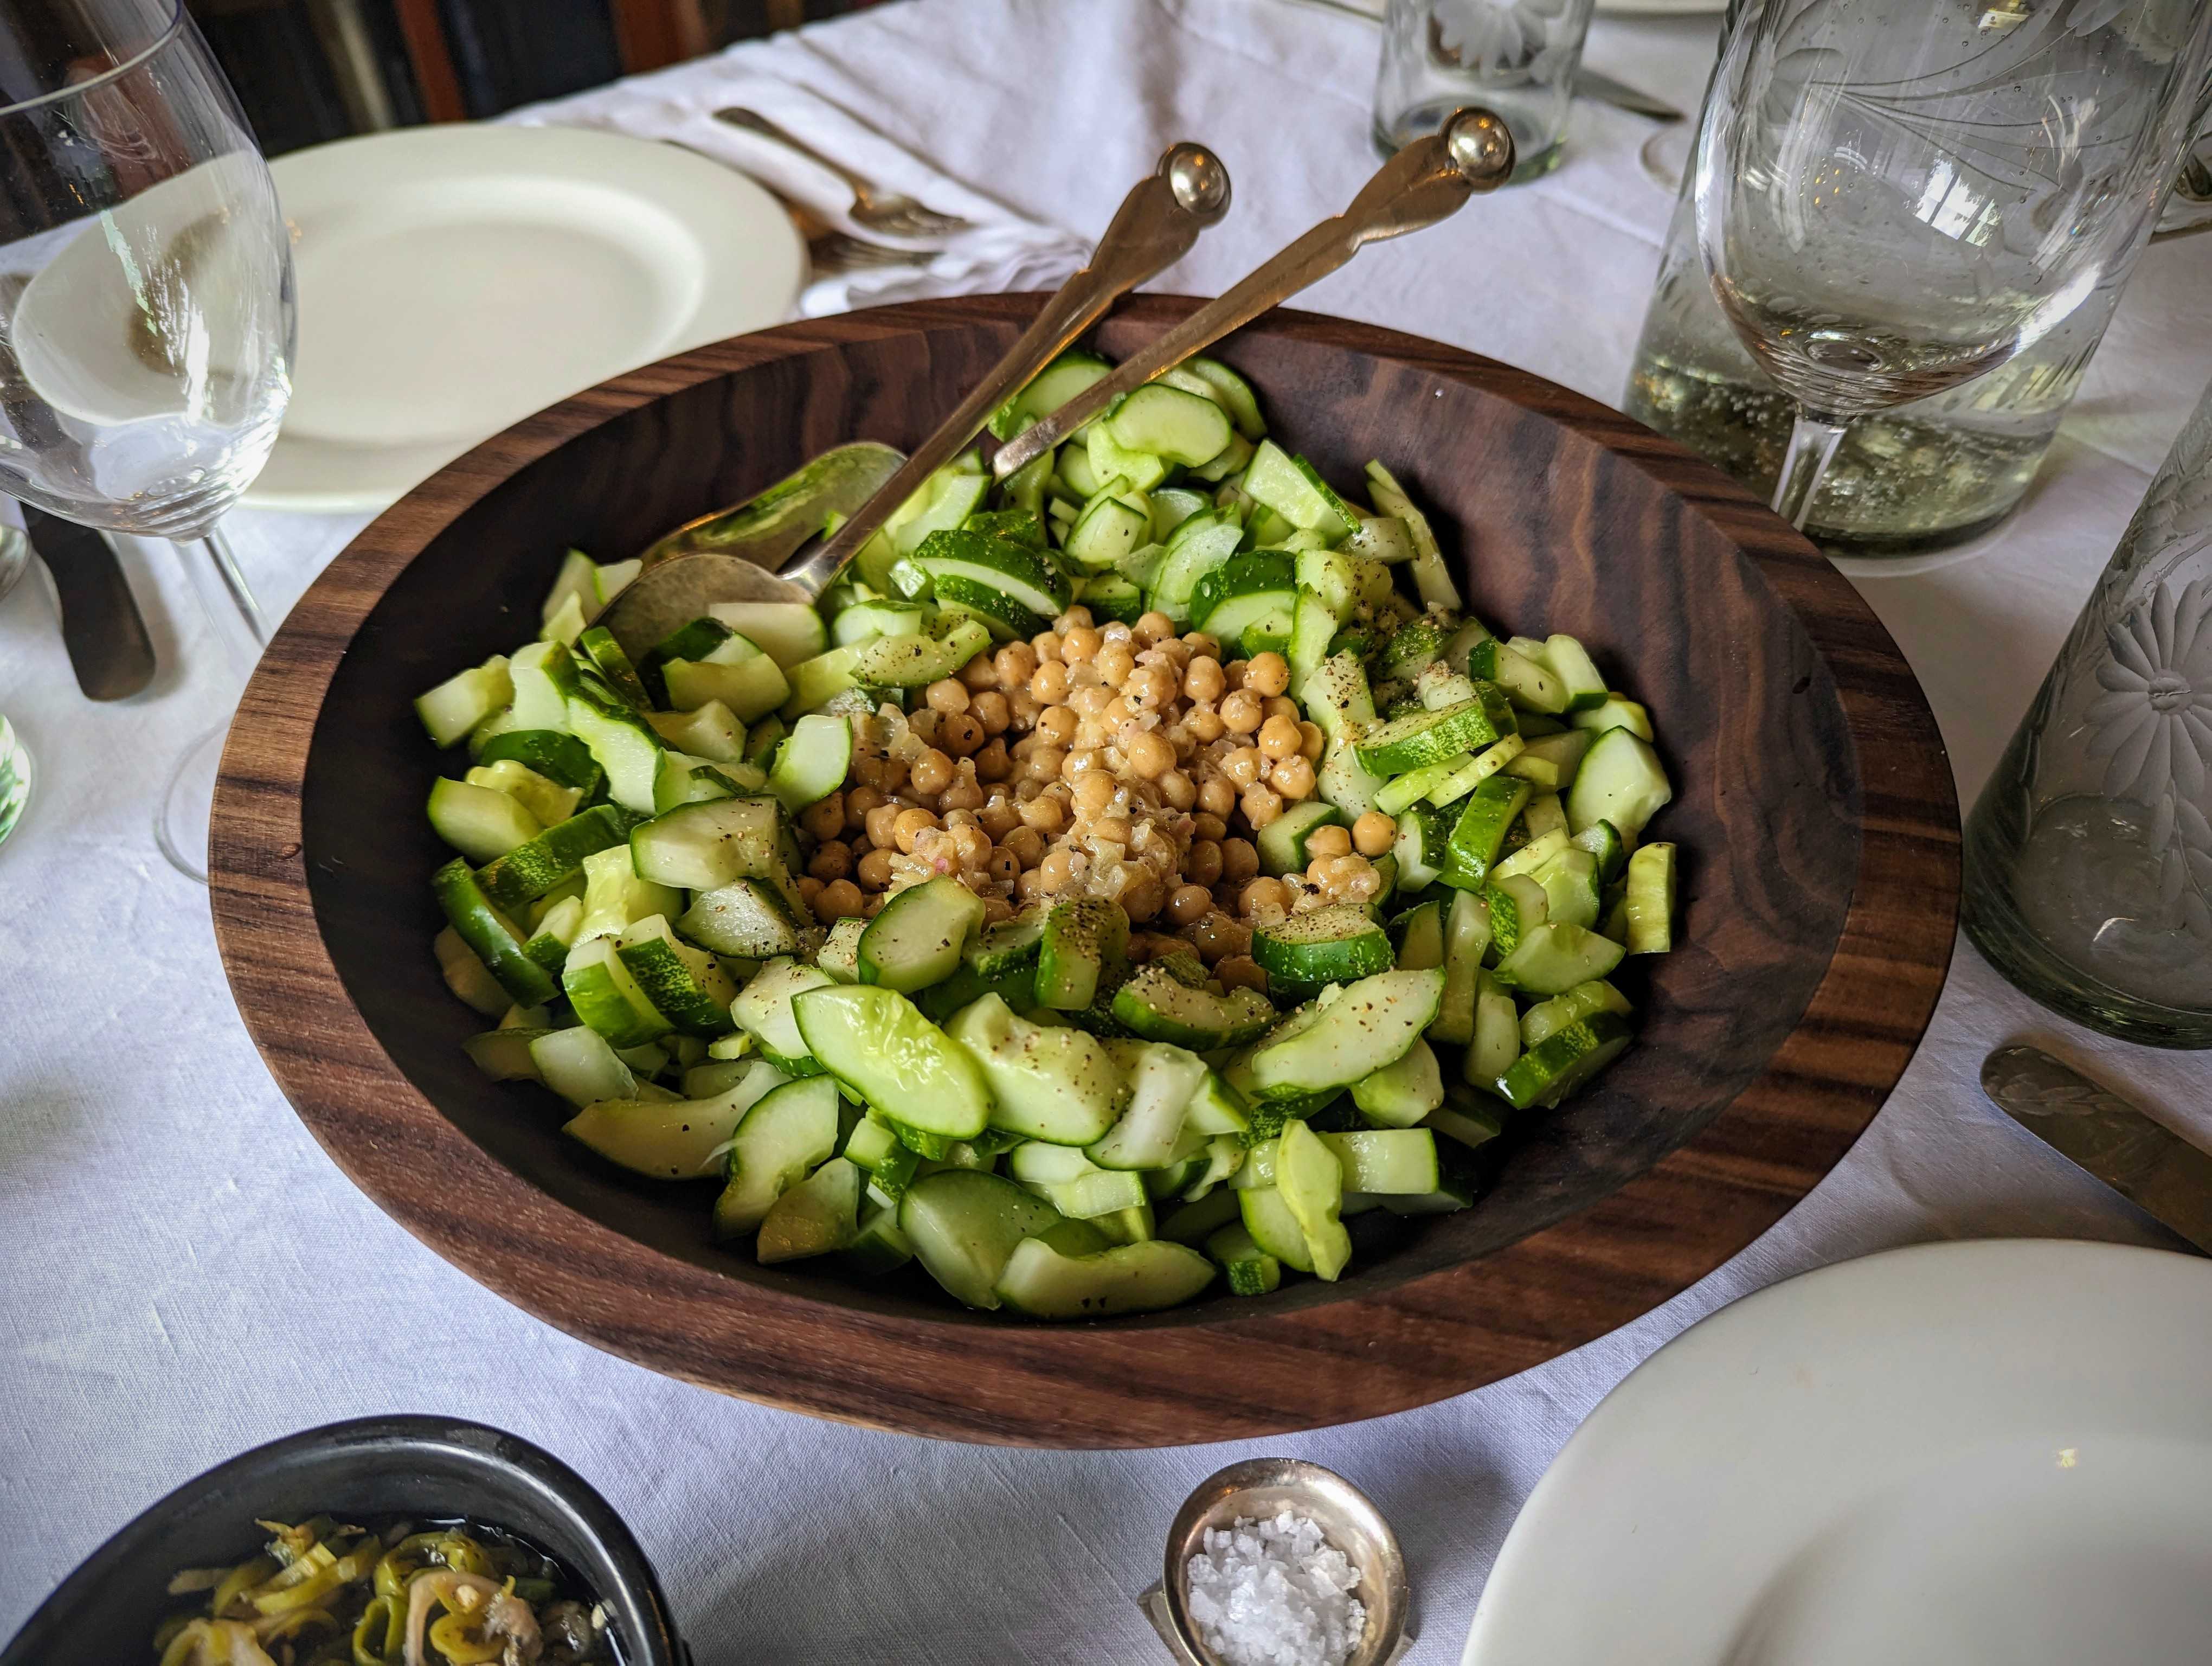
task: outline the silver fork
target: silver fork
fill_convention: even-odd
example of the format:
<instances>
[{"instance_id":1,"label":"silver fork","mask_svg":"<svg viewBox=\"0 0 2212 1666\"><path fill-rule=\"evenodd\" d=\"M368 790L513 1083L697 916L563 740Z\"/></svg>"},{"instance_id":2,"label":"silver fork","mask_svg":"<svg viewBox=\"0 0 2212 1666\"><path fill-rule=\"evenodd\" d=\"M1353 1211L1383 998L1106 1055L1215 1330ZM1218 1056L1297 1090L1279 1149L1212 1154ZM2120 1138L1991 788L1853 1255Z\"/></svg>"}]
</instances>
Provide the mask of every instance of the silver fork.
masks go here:
<instances>
[{"instance_id":1,"label":"silver fork","mask_svg":"<svg viewBox=\"0 0 2212 1666\"><path fill-rule=\"evenodd\" d=\"M973 228L971 221L930 210L911 197L888 192L851 168L819 152L771 121L748 109L734 106L715 111L715 119L782 146L807 161L830 172L849 186L854 197L849 216L856 225L890 235L913 238L951 235Z\"/></svg>"}]
</instances>

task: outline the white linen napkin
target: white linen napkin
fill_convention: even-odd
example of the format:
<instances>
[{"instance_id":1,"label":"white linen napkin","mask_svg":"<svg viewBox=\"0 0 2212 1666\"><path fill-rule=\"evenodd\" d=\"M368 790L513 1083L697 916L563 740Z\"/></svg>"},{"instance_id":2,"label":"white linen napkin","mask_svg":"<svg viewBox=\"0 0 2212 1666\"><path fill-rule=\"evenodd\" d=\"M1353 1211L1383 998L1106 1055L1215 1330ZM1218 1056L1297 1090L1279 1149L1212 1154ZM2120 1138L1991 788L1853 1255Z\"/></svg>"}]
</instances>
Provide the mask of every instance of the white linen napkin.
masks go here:
<instances>
[{"instance_id":1,"label":"white linen napkin","mask_svg":"<svg viewBox=\"0 0 2212 1666\"><path fill-rule=\"evenodd\" d=\"M810 318L864 306L942 295L1055 288L1089 256L1090 242L1071 230L1023 216L941 169L853 113L870 109L877 97L811 46L802 31L734 46L721 54L510 113L502 119L526 125L574 125L671 141L726 162L828 224L866 242L915 251L917 264L850 268L812 279L802 294L799 310ZM886 189L910 196L933 210L970 221L973 228L943 237L903 240L853 222L851 190L835 175L775 143L714 119L716 110L733 106L749 108Z\"/></svg>"}]
</instances>

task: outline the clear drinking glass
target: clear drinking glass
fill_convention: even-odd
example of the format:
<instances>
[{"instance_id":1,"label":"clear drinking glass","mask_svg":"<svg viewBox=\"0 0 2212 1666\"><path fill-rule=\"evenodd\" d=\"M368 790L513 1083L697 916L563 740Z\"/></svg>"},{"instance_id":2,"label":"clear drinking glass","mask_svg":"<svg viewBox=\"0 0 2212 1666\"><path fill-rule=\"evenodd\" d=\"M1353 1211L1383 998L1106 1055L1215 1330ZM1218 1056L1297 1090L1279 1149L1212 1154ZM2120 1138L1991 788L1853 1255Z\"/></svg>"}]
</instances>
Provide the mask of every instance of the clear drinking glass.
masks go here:
<instances>
[{"instance_id":1,"label":"clear drinking glass","mask_svg":"<svg viewBox=\"0 0 2212 1666\"><path fill-rule=\"evenodd\" d=\"M8 7L9 49L0 63L0 489L80 524L176 541L219 629L245 635L250 655L266 640L266 627L216 526L268 458L289 398L295 323L289 241L272 182L244 116L179 0L19 0ZM156 827L165 854L183 872L204 879L204 828L221 730L195 744L173 778Z\"/></svg>"},{"instance_id":2,"label":"clear drinking glass","mask_svg":"<svg viewBox=\"0 0 2212 1666\"><path fill-rule=\"evenodd\" d=\"M1942 392L1996 368L2062 325L2141 246L2178 166L2212 46L2212 4L2180 0L1750 0L1731 34L1708 101L1693 176L1700 252L1723 313L1765 371L1795 402L1795 423L1773 498L1776 510L1802 526L1849 421Z\"/></svg>"},{"instance_id":3,"label":"clear drinking glass","mask_svg":"<svg viewBox=\"0 0 2212 1666\"><path fill-rule=\"evenodd\" d=\"M2212 390L2209 390L2152 486L1966 825L1964 926L2002 975L2039 1000L2089 1025L2130 1040L2172 1047L2212 1048Z\"/></svg>"},{"instance_id":4,"label":"clear drinking glass","mask_svg":"<svg viewBox=\"0 0 2212 1666\"><path fill-rule=\"evenodd\" d=\"M1516 146L1515 182L1537 177L1558 165L1593 0L1388 0L1383 47L1374 99L1372 137L1383 155L1391 155L1415 138L1436 132L1453 111L1475 103L1495 111L1507 124Z\"/></svg>"}]
</instances>

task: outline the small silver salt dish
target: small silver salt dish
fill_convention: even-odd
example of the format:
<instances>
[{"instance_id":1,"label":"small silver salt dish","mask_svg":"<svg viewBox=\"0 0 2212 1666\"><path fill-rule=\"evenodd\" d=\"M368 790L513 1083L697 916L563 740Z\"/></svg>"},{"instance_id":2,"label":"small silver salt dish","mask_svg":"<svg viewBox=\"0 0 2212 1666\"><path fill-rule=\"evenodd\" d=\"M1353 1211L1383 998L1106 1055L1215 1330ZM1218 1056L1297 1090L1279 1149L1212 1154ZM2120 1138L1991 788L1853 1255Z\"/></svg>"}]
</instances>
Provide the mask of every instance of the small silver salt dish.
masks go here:
<instances>
[{"instance_id":1,"label":"small silver salt dish","mask_svg":"<svg viewBox=\"0 0 2212 1666\"><path fill-rule=\"evenodd\" d=\"M1370 1499L1350 1481L1324 1468L1302 1460L1269 1457L1233 1463L1200 1483L1182 1505L1169 1531L1162 1581L1147 1590L1138 1602L1180 1666L1220 1666L1218 1658L1198 1637L1188 1611L1188 1568L1192 1557L1204 1554L1206 1530L1231 1528L1237 1519L1269 1520L1285 1509L1314 1523L1361 1575L1353 1594L1365 1609L1364 1632L1345 1666L1395 1666L1414 1641L1410 1589L1403 1554L1391 1528Z\"/></svg>"}]
</instances>

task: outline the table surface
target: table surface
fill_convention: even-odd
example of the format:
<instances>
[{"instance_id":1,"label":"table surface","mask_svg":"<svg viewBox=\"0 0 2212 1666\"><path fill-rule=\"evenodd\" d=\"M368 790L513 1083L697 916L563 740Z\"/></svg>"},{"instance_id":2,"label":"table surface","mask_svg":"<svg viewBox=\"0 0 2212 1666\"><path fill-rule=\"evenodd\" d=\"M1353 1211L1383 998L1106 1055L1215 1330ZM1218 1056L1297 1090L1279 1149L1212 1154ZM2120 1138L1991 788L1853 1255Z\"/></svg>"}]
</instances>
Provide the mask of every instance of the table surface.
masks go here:
<instances>
[{"instance_id":1,"label":"table surface","mask_svg":"<svg viewBox=\"0 0 2212 1666\"><path fill-rule=\"evenodd\" d=\"M1888 1104L1844 1163L1776 1229L1710 1279L1638 1322L1538 1370L1417 1413L1250 1445L1088 1455L963 1447L817 1423L662 1378L557 1334L501 1302L409 1237L341 1177L286 1107L237 1020L212 943L205 895L162 863L149 830L160 787L183 744L224 715L238 684L165 546L125 550L164 667L146 694L106 707L77 697L41 581L0 604L0 701L38 759L36 796L0 862L0 1638L83 1555L161 1493L234 1451L312 1424L371 1412L430 1411L490 1420L547 1445L607 1493L655 1558L699 1660L926 1662L1150 1660L1158 1650L1130 1598L1155 1576L1168 1519L1188 1488L1221 1463L1271 1450L1328 1463L1369 1490L1400 1531L1417 1589L1419 1663L1455 1659L1480 1589L1522 1499L1595 1401L1671 1335L1745 1292L1808 1268L1914 1240L2010 1235L2177 1242L1992 1110L1974 1084L1989 1047L2028 1038L2077 1058L2209 1140L2202 1060L2106 1043L2016 995L1964 944L1929 1037ZM1218 147L1239 183L1233 218L1155 287L1207 295L1350 196L1374 164L1365 131L1376 30L1355 17L1282 0L1091 0L1079 9L1042 0L915 0L662 74L665 98L707 100L738 66L801 82L864 108L881 130L1039 220L1091 236L1167 141L1196 136ZM2150 249L2035 489L2008 525L1918 569L1859 581L1924 683L1966 800L1977 792L2212 367L2212 238ZM1566 164L1546 179L1480 201L1445 228L1371 250L1304 297L1305 306L1413 331L1522 365L1610 403L1622 390L1671 205L1635 162L1649 125L1603 106L1577 105ZM1714 20L1600 18L1590 35L1590 64L1693 108L1712 55ZM232 525L263 594L284 607L359 523L240 514Z\"/></svg>"}]
</instances>

